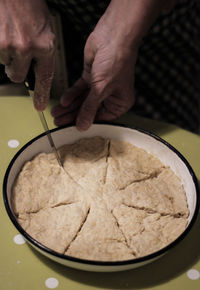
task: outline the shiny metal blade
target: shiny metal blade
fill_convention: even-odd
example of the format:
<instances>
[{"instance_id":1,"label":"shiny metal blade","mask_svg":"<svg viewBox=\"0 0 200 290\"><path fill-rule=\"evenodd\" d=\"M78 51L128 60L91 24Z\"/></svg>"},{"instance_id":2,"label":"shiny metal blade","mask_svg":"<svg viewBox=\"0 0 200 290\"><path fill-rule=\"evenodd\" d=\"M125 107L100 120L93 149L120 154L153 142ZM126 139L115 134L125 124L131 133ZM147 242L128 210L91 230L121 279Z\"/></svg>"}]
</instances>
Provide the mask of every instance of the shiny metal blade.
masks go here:
<instances>
[{"instance_id":1,"label":"shiny metal blade","mask_svg":"<svg viewBox=\"0 0 200 290\"><path fill-rule=\"evenodd\" d=\"M45 131L46 135L47 136L51 147L53 151L60 166L63 167L63 166L58 150L57 150L51 135L51 133L48 127L46 119L43 112L42 111L38 111L41 122Z\"/></svg>"},{"instance_id":2,"label":"shiny metal blade","mask_svg":"<svg viewBox=\"0 0 200 290\"><path fill-rule=\"evenodd\" d=\"M63 165L61 159L61 158L52 138L50 130L49 130L47 122L43 112L38 111L40 119L42 124L47 137L48 137L49 143L53 151L60 166L63 167ZM33 88L30 84L28 80L27 79L24 83L29 93L30 97L34 98L33 97L34 91L33 93Z\"/></svg>"}]
</instances>

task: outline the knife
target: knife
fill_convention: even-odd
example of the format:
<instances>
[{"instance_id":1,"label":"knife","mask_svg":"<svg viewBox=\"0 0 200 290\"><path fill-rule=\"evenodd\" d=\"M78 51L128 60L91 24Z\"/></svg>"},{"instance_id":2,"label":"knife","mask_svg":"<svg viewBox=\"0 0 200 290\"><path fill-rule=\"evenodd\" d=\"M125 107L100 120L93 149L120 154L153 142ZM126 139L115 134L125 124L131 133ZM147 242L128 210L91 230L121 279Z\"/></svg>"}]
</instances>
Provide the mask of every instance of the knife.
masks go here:
<instances>
[{"instance_id":1,"label":"knife","mask_svg":"<svg viewBox=\"0 0 200 290\"><path fill-rule=\"evenodd\" d=\"M64 167L63 166L60 155L56 147L54 142L50 131L44 114L42 111L38 111L39 116L43 127L46 135L48 138L49 143L55 155L59 165L62 167ZM30 97L33 97L34 92L28 81L26 80L24 84L28 91Z\"/></svg>"}]
</instances>

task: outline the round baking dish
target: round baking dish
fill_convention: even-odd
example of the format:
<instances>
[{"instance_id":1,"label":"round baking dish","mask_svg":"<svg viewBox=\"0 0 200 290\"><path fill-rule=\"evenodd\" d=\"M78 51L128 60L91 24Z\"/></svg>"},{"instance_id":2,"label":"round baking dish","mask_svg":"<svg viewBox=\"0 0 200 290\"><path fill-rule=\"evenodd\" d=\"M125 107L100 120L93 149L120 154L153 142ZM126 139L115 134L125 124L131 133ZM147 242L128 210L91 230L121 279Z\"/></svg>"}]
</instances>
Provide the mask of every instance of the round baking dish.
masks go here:
<instances>
[{"instance_id":1,"label":"round baking dish","mask_svg":"<svg viewBox=\"0 0 200 290\"><path fill-rule=\"evenodd\" d=\"M186 228L180 236L170 244L158 251L143 257L130 260L120 261L98 261L86 260L60 254L46 247L26 233L17 221L11 205L12 191L12 187L15 180L24 163L32 158L40 152L52 152L46 134L41 134L30 141L19 150L10 163L5 174L3 188L4 203L9 217L16 228L31 245L42 254L55 261L64 265L78 269L103 272L119 271L131 269L144 265L153 261L169 251L173 247L177 245L187 235L191 229L197 216L199 205L199 200L198 185L196 177L190 165L184 157L172 146L162 139L149 132L144 131L139 129L116 125L100 124L94 124L90 129L85 132L80 132L73 126L69 126L58 128L51 130L52 136L57 147L61 146L68 143L73 143L79 139L96 136L113 139L127 141L138 147L142 148L160 159L164 165L169 166L180 179L186 193L189 211L188 223Z\"/></svg>"}]
</instances>

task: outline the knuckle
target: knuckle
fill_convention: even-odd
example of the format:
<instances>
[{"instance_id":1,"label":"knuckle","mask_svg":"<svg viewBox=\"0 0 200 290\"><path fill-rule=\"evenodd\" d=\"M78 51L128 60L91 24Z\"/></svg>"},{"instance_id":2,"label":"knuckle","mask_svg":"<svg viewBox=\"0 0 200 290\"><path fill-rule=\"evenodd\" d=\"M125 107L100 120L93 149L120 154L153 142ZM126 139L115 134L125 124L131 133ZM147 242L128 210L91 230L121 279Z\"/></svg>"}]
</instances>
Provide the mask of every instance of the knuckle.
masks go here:
<instances>
[{"instance_id":1,"label":"knuckle","mask_svg":"<svg viewBox=\"0 0 200 290\"><path fill-rule=\"evenodd\" d=\"M0 50L2 51L6 51L10 49L11 48L11 44L9 40L7 39L6 41L6 39L0 42Z\"/></svg>"},{"instance_id":2,"label":"knuckle","mask_svg":"<svg viewBox=\"0 0 200 290\"><path fill-rule=\"evenodd\" d=\"M5 71L10 80L14 82L15 83L22 83L24 80L25 79L23 75L17 74L16 72L10 71L6 66L6 70Z\"/></svg>"},{"instance_id":3,"label":"knuckle","mask_svg":"<svg viewBox=\"0 0 200 290\"><path fill-rule=\"evenodd\" d=\"M40 51L46 54L46 53L51 54L53 54L55 52L56 46L55 44L56 40L55 35L51 32L49 33L37 43L37 47L38 51Z\"/></svg>"},{"instance_id":4,"label":"knuckle","mask_svg":"<svg viewBox=\"0 0 200 290\"><path fill-rule=\"evenodd\" d=\"M24 80L25 79L24 76L17 75L13 75L11 79L13 82L18 83L22 83Z\"/></svg>"},{"instance_id":5,"label":"knuckle","mask_svg":"<svg viewBox=\"0 0 200 290\"><path fill-rule=\"evenodd\" d=\"M47 50L51 52L55 50L55 45L56 39L55 35L51 32L52 33L49 33L47 44Z\"/></svg>"},{"instance_id":6,"label":"knuckle","mask_svg":"<svg viewBox=\"0 0 200 290\"><path fill-rule=\"evenodd\" d=\"M108 81L106 80L107 79L102 77L100 80L100 78L97 80L92 82L91 86L94 93L94 96L96 96L96 98L100 98L101 95L105 92L108 85Z\"/></svg>"},{"instance_id":7,"label":"knuckle","mask_svg":"<svg viewBox=\"0 0 200 290\"><path fill-rule=\"evenodd\" d=\"M29 54L30 54L30 53L32 49L32 43L31 41L27 39L28 40L23 40L19 42L16 44L16 48L18 55L23 56Z\"/></svg>"},{"instance_id":8,"label":"knuckle","mask_svg":"<svg viewBox=\"0 0 200 290\"><path fill-rule=\"evenodd\" d=\"M0 50L3 51L12 51L12 53L22 56L21 55L23 56L30 52L32 48L32 44L30 40L28 39L22 38L24 39L18 39L14 41L11 42L9 39L4 40L0 42Z\"/></svg>"},{"instance_id":9,"label":"knuckle","mask_svg":"<svg viewBox=\"0 0 200 290\"><path fill-rule=\"evenodd\" d=\"M52 44L53 48L54 47L56 39L56 37L54 33L52 31L49 35L49 40Z\"/></svg>"}]
</instances>

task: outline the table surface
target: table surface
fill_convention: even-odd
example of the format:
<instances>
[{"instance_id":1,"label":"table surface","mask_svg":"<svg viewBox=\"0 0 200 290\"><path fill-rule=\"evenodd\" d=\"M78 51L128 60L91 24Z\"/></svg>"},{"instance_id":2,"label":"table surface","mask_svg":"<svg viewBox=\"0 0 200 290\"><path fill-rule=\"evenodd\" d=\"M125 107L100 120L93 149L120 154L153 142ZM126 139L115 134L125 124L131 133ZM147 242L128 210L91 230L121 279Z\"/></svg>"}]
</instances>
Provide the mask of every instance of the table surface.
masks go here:
<instances>
[{"instance_id":1,"label":"table surface","mask_svg":"<svg viewBox=\"0 0 200 290\"><path fill-rule=\"evenodd\" d=\"M200 247L200 233L199 229L200 223L200 215L198 215L197 221L189 234L181 243L160 259L148 265L136 269L123 272L111 273L102 273L86 272L73 269L60 265L48 259L40 254L26 243L14 227L9 219L5 210L2 197L0 203L0 222L1 236L0 259L0 290L36 290L49 289L70 290L74 289L78 290L91 289L135 289L184 290L195 290L200 289L200 263L199 259ZM11 159L22 146L31 139L43 132L43 130L37 113L33 107L31 98L26 96L0 96L0 130L1 134L0 143L0 175L1 189L5 172ZM148 130L160 136L171 144L181 152L189 162L196 174L199 181L200 179L200 136L184 130L172 125L142 118L130 113L116 121L117 122L134 126ZM46 117L50 128L54 128L53 120L50 115L50 109L55 102L51 101L45 112Z\"/></svg>"}]
</instances>

